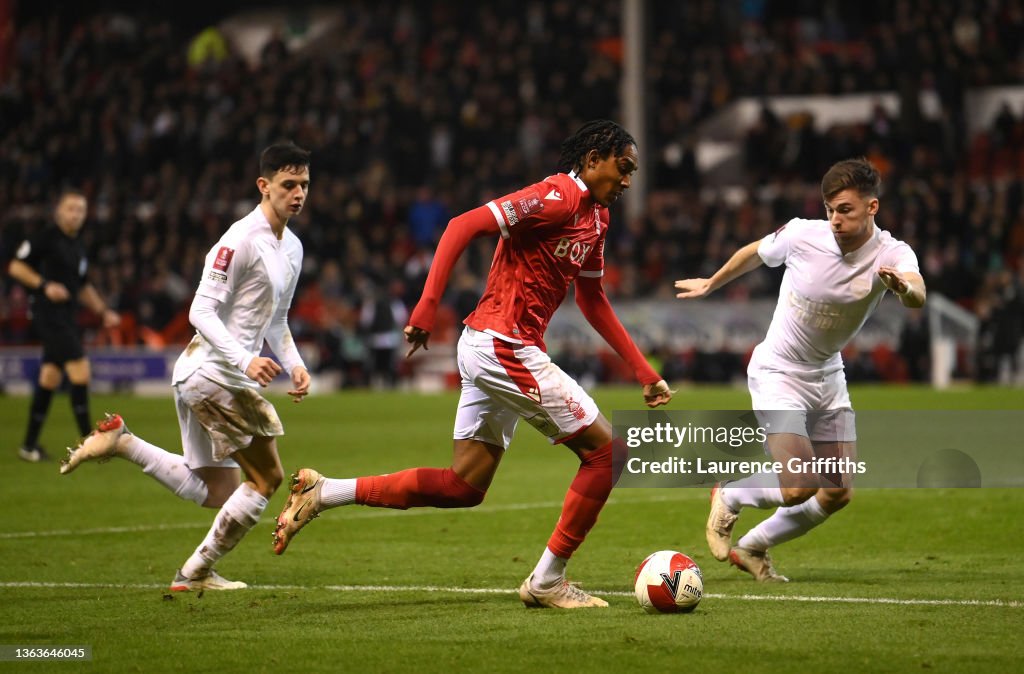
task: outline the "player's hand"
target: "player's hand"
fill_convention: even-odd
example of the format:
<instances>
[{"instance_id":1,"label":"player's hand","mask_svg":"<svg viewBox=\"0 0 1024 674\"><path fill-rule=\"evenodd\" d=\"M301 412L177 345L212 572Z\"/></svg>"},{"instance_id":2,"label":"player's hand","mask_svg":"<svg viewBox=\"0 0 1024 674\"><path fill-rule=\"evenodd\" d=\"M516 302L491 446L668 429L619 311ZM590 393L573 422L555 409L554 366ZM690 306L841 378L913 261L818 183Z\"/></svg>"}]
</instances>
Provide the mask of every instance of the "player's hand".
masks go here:
<instances>
[{"instance_id":1,"label":"player's hand","mask_svg":"<svg viewBox=\"0 0 1024 674\"><path fill-rule=\"evenodd\" d=\"M903 295L909 290L910 286L901 273L894 268L889 266L881 266L877 272L879 277L886 288L898 295Z\"/></svg>"},{"instance_id":2,"label":"player's hand","mask_svg":"<svg viewBox=\"0 0 1024 674\"><path fill-rule=\"evenodd\" d=\"M311 382L311 378L305 367L297 366L292 371L291 376L293 385L293 389L288 391L288 395L293 396L293 402L297 403L301 402L308 393Z\"/></svg>"},{"instance_id":3,"label":"player's hand","mask_svg":"<svg viewBox=\"0 0 1024 674\"><path fill-rule=\"evenodd\" d=\"M660 380L652 384L648 384L643 387L643 392L645 404L649 407L654 408L668 403L671 399L675 391L671 390L664 380Z\"/></svg>"},{"instance_id":4,"label":"player's hand","mask_svg":"<svg viewBox=\"0 0 1024 674\"><path fill-rule=\"evenodd\" d=\"M121 323L121 317L117 312L107 308L102 315L102 323L104 328L113 328L118 327Z\"/></svg>"},{"instance_id":5,"label":"player's hand","mask_svg":"<svg viewBox=\"0 0 1024 674\"><path fill-rule=\"evenodd\" d=\"M706 296L711 293L710 283L710 279L704 278L677 280L674 285L676 289L682 291L676 294L676 298L685 299L698 298Z\"/></svg>"},{"instance_id":6,"label":"player's hand","mask_svg":"<svg viewBox=\"0 0 1024 674\"><path fill-rule=\"evenodd\" d=\"M67 302L70 298L70 294L65 285L58 282L48 281L43 289L44 296L50 301L56 303L60 303Z\"/></svg>"},{"instance_id":7,"label":"player's hand","mask_svg":"<svg viewBox=\"0 0 1024 674\"><path fill-rule=\"evenodd\" d=\"M277 362L270 358L258 356L252 359L245 372L246 376L255 381L264 387L268 386L272 379L282 372L282 368Z\"/></svg>"},{"instance_id":8,"label":"player's hand","mask_svg":"<svg viewBox=\"0 0 1024 674\"><path fill-rule=\"evenodd\" d=\"M412 346L407 353L406 358L410 357L421 347L425 350L429 350L428 343L430 333L420 328L408 325L404 329L405 340Z\"/></svg>"}]
</instances>

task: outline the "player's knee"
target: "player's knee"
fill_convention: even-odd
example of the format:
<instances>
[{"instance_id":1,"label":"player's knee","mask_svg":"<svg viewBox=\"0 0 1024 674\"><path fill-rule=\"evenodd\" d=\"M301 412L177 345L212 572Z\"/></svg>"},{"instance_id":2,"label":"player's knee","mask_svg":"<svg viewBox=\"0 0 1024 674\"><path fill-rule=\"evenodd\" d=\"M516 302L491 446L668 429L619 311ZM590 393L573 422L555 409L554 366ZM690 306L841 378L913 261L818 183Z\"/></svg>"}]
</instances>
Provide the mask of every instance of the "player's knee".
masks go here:
<instances>
[{"instance_id":1,"label":"player's knee","mask_svg":"<svg viewBox=\"0 0 1024 674\"><path fill-rule=\"evenodd\" d=\"M581 459L581 464L596 470L611 469L613 465L613 449L616 444L626 447L621 440L617 439L585 454Z\"/></svg>"},{"instance_id":2,"label":"player's knee","mask_svg":"<svg viewBox=\"0 0 1024 674\"><path fill-rule=\"evenodd\" d=\"M486 491L474 490L465 497L465 501L466 507L474 507L481 504L484 500L486 495Z\"/></svg>"},{"instance_id":3,"label":"player's knee","mask_svg":"<svg viewBox=\"0 0 1024 674\"><path fill-rule=\"evenodd\" d=\"M445 477L447 504L442 507L465 508L470 508L481 504L486 496L486 491L473 486L452 470L447 468Z\"/></svg>"},{"instance_id":4,"label":"player's knee","mask_svg":"<svg viewBox=\"0 0 1024 674\"><path fill-rule=\"evenodd\" d=\"M282 483L284 478L283 471L280 469L275 467L268 476L268 480L267 484L270 489L270 495L274 494Z\"/></svg>"},{"instance_id":5,"label":"player's knee","mask_svg":"<svg viewBox=\"0 0 1024 674\"><path fill-rule=\"evenodd\" d=\"M462 487L454 490L450 495L451 507L464 508L471 508L479 505L483 502L487 491L479 490L467 484Z\"/></svg>"},{"instance_id":6,"label":"player's knee","mask_svg":"<svg viewBox=\"0 0 1024 674\"><path fill-rule=\"evenodd\" d=\"M40 387L52 391L56 389L60 386L62 378L62 371L50 365L46 365L41 368L38 378L38 383Z\"/></svg>"},{"instance_id":7,"label":"player's knee","mask_svg":"<svg viewBox=\"0 0 1024 674\"><path fill-rule=\"evenodd\" d=\"M841 509L848 505L852 499L852 489L822 489L822 506L827 512L832 513Z\"/></svg>"},{"instance_id":8,"label":"player's knee","mask_svg":"<svg viewBox=\"0 0 1024 674\"><path fill-rule=\"evenodd\" d=\"M270 498L277 490L283 481L283 471L279 468L275 467L262 474L249 476L254 484L256 491L265 497Z\"/></svg>"},{"instance_id":9,"label":"player's knee","mask_svg":"<svg viewBox=\"0 0 1024 674\"><path fill-rule=\"evenodd\" d=\"M785 506L793 506L804 502L815 495L817 488L811 487L782 487L781 490Z\"/></svg>"}]
</instances>

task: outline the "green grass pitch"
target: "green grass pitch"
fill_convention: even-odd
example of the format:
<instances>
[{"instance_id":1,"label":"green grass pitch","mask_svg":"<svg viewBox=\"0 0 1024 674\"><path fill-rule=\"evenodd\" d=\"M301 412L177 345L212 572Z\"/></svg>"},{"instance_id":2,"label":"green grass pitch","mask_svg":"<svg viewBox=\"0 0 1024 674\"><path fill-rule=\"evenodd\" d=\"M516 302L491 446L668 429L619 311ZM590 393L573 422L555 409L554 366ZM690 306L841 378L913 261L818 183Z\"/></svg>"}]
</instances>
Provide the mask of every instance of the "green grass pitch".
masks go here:
<instances>
[{"instance_id":1,"label":"green grass pitch","mask_svg":"<svg viewBox=\"0 0 1024 674\"><path fill-rule=\"evenodd\" d=\"M27 399L5 397L1 406L4 527L0 536L0 645L91 645L94 659L89 663L0 664L4 670L181 671L253 672L730 671L1022 671L1024 618L1024 489L861 489L850 506L812 534L775 549L776 566L794 580L786 586L763 586L710 557L703 538L708 496L704 489L618 489L569 569L571 577L610 600L611 609L570 612L525 610L514 592L542 551L575 468L575 458L522 424L483 506L467 511L416 510L402 512L353 507L331 510L305 529L282 558L271 554L272 520L284 503L284 488L274 497L262 522L217 569L254 586L246 591L166 596L165 587L208 529L214 512L177 499L126 461L84 466L71 476L59 476L56 464L29 465L15 458L27 410ZM275 398L287 430L280 446L286 473L306 465L334 477L388 472L415 465L448 465L455 395L345 393L312 397L298 406ZM633 569L649 552L667 548L691 554L704 571L706 597L693 615L644 615L631 596ZM856 409L1024 409L1024 390L970 389L941 393L918 388L862 387L851 390ZM92 409L121 412L136 434L179 452L178 428L170 399L94 396ZM681 390L669 409L744 409L750 404L743 389L699 387ZM42 439L52 452L75 437L66 396L58 396ZM598 390L594 396L604 412L642 407L638 388ZM767 513L745 511L736 530L741 533Z\"/></svg>"}]
</instances>

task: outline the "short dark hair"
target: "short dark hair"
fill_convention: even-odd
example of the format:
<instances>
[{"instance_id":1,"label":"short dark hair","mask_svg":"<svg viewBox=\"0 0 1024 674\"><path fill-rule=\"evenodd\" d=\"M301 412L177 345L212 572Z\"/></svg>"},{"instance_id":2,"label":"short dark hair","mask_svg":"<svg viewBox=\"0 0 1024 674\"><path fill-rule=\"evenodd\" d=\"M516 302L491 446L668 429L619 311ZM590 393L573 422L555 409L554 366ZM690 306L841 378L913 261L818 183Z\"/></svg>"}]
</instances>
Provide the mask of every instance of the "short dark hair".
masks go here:
<instances>
[{"instance_id":1,"label":"short dark hair","mask_svg":"<svg viewBox=\"0 0 1024 674\"><path fill-rule=\"evenodd\" d=\"M283 142L271 145L264 149L260 156L260 175L268 179L273 177L275 173L286 168L304 168L310 166L310 152L298 146L292 142Z\"/></svg>"},{"instance_id":2,"label":"short dark hair","mask_svg":"<svg viewBox=\"0 0 1024 674\"><path fill-rule=\"evenodd\" d=\"M623 128L613 121L600 119L587 122L561 144L560 152L559 169L574 170L581 168L586 154L591 150L596 150L602 159L607 158L612 153L617 157L623 154L627 146L636 144L636 140Z\"/></svg>"},{"instance_id":3,"label":"short dark hair","mask_svg":"<svg viewBox=\"0 0 1024 674\"><path fill-rule=\"evenodd\" d=\"M85 199L88 199L84 191L76 187L66 186L60 190L57 196L56 203L59 204L67 197L73 196Z\"/></svg>"},{"instance_id":4,"label":"short dark hair","mask_svg":"<svg viewBox=\"0 0 1024 674\"><path fill-rule=\"evenodd\" d=\"M864 157L838 161L825 174L821 183L821 191L823 198L827 201L832 199L841 192L848 189L855 189L861 197L879 197L881 189L881 176L875 167Z\"/></svg>"}]
</instances>

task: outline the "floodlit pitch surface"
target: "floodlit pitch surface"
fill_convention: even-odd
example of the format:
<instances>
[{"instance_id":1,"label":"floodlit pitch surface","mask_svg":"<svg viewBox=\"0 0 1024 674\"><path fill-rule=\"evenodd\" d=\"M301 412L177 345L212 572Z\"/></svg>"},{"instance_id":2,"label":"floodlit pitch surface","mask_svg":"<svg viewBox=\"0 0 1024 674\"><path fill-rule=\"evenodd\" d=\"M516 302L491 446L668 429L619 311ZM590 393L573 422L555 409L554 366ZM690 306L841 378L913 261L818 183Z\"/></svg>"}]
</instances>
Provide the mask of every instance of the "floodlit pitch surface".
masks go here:
<instances>
[{"instance_id":1,"label":"floodlit pitch surface","mask_svg":"<svg viewBox=\"0 0 1024 674\"><path fill-rule=\"evenodd\" d=\"M1024 666L1019 636L1024 625L1024 489L860 489L850 507L819 529L774 551L777 568L794 581L784 586L763 586L710 556L703 539L708 494L702 489L619 489L570 567L570 577L611 602L610 609L567 612L525 610L514 592L543 549L576 466L573 456L522 425L483 505L470 511L386 511L355 506L329 511L299 534L284 557L271 554L272 521L284 502L284 488L272 500L263 521L217 569L226 577L250 582L252 589L230 593L166 594L176 568L201 540L214 514L172 496L134 466L119 460L59 476L56 464L30 465L15 458L27 406L25 398L6 398L1 408L4 528L0 533L0 645L91 645L95 671L634 671L896 671L1020 671ZM276 399L288 433L280 444L286 473L305 465L338 477L449 463L455 396L355 393L311 397L300 406ZM648 553L673 548L692 556L704 571L706 597L693 615L645 615L632 598L633 569ZM1024 409L1024 390L972 389L941 393L917 388L871 387L851 391L857 409ZM151 441L177 450L178 431L171 400L94 396L93 410L121 412L133 430ZM682 389L671 409L740 409L750 404L743 389ZM42 441L52 452L75 435L65 395L56 398ZM640 408L639 388L599 390L595 397L604 411ZM737 528L743 532L765 514L747 510Z\"/></svg>"}]
</instances>

